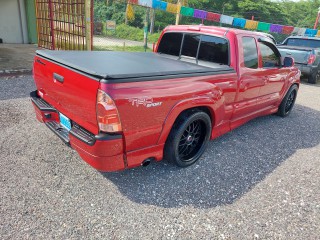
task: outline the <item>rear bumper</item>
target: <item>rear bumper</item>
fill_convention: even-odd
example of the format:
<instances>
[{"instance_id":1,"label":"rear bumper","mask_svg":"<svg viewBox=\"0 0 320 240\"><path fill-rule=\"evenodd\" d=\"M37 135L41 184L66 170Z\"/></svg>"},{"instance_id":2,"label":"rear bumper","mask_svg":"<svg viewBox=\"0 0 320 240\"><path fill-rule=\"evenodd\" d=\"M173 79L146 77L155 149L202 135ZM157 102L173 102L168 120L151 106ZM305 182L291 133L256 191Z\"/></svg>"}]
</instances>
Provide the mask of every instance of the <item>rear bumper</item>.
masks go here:
<instances>
[{"instance_id":1,"label":"rear bumper","mask_svg":"<svg viewBox=\"0 0 320 240\"><path fill-rule=\"evenodd\" d=\"M309 65L296 64L296 67L300 70L302 75L307 76L309 76L315 73L315 70L316 72L318 68L317 66Z\"/></svg>"},{"instance_id":2,"label":"rear bumper","mask_svg":"<svg viewBox=\"0 0 320 240\"><path fill-rule=\"evenodd\" d=\"M84 129L76 123L72 121L72 127L70 131L67 130L60 125L59 114L57 110L55 109L42 99L38 97L35 91L30 93L31 100L33 104L37 118L40 122L45 123L50 130L51 130L63 141L77 151L81 158L93 167L100 171L117 171L126 169L124 158L123 140L122 135L115 135L103 134L95 135Z\"/></svg>"}]
</instances>

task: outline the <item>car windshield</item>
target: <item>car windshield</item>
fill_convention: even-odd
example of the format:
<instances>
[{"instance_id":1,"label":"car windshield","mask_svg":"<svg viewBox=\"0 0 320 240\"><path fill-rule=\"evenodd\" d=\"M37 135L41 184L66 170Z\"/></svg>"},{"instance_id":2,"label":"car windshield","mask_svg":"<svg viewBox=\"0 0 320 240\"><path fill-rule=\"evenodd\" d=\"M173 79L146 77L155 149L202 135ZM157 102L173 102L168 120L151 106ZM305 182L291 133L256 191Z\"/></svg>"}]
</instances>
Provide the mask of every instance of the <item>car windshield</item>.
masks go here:
<instances>
[{"instance_id":1,"label":"car windshield","mask_svg":"<svg viewBox=\"0 0 320 240\"><path fill-rule=\"evenodd\" d=\"M285 45L292 46L298 46L314 48L320 48L320 38L319 40L311 39L305 39L295 38L292 38L288 39Z\"/></svg>"}]
</instances>

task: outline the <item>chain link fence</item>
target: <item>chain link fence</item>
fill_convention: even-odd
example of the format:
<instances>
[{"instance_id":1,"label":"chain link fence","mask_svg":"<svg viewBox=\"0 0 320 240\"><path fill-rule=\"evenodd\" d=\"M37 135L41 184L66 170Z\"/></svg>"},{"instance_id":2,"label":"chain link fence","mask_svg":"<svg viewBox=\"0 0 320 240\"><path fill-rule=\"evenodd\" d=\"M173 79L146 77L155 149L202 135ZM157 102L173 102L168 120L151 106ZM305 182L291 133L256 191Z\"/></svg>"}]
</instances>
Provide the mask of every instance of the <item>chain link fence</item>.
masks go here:
<instances>
[{"instance_id":1,"label":"chain link fence","mask_svg":"<svg viewBox=\"0 0 320 240\"><path fill-rule=\"evenodd\" d=\"M86 41L85 10L85 0L61 0L57 1L49 0L35 0L38 39L38 46L43 48L55 50L87 50L87 45L92 43ZM92 5L93 1L94 0L90 0Z\"/></svg>"},{"instance_id":2,"label":"chain link fence","mask_svg":"<svg viewBox=\"0 0 320 240\"><path fill-rule=\"evenodd\" d=\"M130 22L127 18L126 9L127 11L127 3L124 1L119 2L103 1L94 1L94 13L93 36L93 49L96 50L130 51L143 51L152 49L152 45L148 41L145 46L144 37L144 32L143 27L144 25L143 12L146 13L146 9L140 6L134 6L134 18Z\"/></svg>"}]
</instances>

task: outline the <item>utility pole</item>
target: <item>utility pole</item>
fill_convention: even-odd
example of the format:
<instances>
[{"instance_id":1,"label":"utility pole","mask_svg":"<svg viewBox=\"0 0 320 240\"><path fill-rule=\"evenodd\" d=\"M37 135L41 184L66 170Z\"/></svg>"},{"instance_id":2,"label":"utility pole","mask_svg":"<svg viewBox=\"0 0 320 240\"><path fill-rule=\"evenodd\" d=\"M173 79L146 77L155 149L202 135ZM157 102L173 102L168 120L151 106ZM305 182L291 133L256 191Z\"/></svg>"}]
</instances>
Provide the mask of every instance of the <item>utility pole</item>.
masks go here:
<instances>
[{"instance_id":1,"label":"utility pole","mask_svg":"<svg viewBox=\"0 0 320 240\"><path fill-rule=\"evenodd\" d=\"M92 39L91 22L91 0L85 0L85 36L86 40L87 50L90 51L92 50L92 46L91 43Z\"/></svg>"},{"instance_id":2,"label":"utility pole","mask_svg":"<svg viewBox=\"0 0 320 240\"><path fill-rule=\"evenodd\" d=\"M317 29L320 16L320 6L318 9L318 12L316 20L314 25L314 29Z\"/></svg>"},{"instance_id":3,"label":"utility pole","mask_svg":"<svg viewBox=\"0 0 320 240\"><path fill-rule=\"evenodd\" d=\"M150 8L147 8L146 10L146 14L144 24L144 45L145 53L148 47L148 28L149 20Z\"/></svg>"},{"instance_id":4,"label":"utility pole","mask_svg":"<svg viewBox=\"0 0 320 240\"><path fill-rule=\"evenodd\" d=\"M176 20L175 25L179 25L181 15L179 15L181 14L177 12L176 16ZM178 0L177 5L178 5L178 9L180 9L181 5L181 0Z\"/></svg>"}]
</instances>

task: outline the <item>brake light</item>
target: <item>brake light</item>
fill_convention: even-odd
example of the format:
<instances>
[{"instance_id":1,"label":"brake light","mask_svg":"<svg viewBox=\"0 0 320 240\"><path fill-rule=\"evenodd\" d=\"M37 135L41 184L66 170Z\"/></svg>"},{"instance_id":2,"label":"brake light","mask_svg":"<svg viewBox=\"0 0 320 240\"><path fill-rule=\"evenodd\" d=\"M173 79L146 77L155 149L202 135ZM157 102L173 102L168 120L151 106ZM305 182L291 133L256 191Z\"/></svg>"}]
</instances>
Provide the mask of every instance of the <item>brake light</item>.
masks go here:
<instances>
[{"instance_id":1,"label":"brake light","mask_svg":"<svg viewBox=\"0 0 320 240\"><path fill-rule=\"evenodd\" d=\"M316 59L316 55L312 53L309 55L308 64L310 64L310 65L314 63Z\"/></svg>"},{"instance_id":2,"label":"brake light","mask_svg":"<svg viewBox=\"0 0 320 240\"><path fill-rule=\"evenodd\" d=\"M122 128L118 111L116 106L114 102L110 96L103 91L99 89L98 91L97 98L97 119L100 131L112 133L122 131Z\"/></svg>"}]
</instances>

